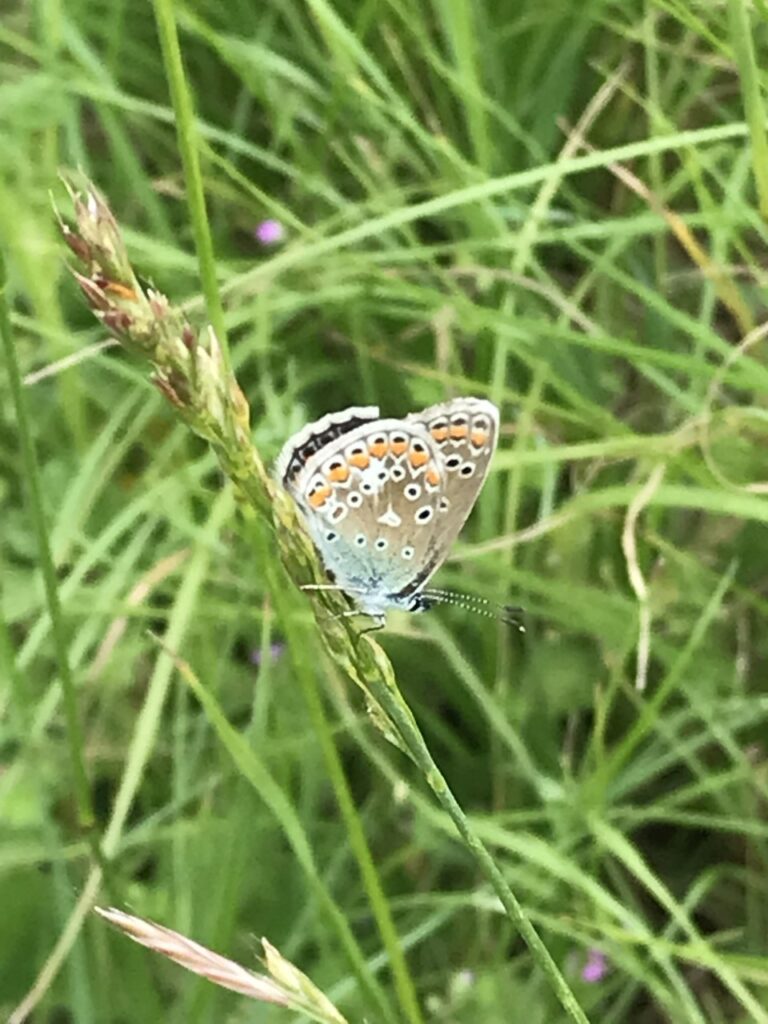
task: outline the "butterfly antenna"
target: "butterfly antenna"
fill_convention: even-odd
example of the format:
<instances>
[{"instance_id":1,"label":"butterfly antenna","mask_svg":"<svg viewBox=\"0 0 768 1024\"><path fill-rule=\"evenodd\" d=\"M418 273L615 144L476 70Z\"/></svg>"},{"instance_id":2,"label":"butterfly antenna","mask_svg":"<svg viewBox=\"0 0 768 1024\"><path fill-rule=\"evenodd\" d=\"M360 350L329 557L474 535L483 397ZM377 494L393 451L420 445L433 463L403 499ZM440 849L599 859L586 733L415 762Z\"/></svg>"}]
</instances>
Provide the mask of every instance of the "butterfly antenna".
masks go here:
<instances>
[{"instance_id":1,"label":"butterfly antenna","mask_svg":"<svg viewBox=\"0 0 768 1024\"><path fill-rule=\"evenodd\" d=\"M452 605L482 616L499 620L506 624L516 626L520 632L525 632L524 617L524 612L521 607L494 602L482 597L465 593L439 589L429 589L422 592L423 596L428 600L436 604L445 604Z\"/></svg>"}]
</instances>

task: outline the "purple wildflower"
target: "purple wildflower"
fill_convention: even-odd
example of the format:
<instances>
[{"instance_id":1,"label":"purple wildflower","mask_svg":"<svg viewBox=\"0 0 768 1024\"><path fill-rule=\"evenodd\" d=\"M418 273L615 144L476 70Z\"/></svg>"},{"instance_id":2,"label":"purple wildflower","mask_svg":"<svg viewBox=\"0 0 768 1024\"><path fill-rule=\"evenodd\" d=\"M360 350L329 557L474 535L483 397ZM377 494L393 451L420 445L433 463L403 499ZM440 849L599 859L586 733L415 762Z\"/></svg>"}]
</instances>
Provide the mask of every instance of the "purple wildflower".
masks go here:
<instances>
[{"instance_id":1,"label":"purple wildflower","mask_svg":"<svg viewBox=\"0 0 768 1024\"><path fill-rule=\"evenodd\" d=\"M607 972L608 968L607 958L603 952L596 948L591 948L588 952L587 959L582 969L581 974L582 980L588 983L596 983L602 980Z\"/></svg>"},{"instance_id":2,"label":"purple wildflower","mask_svg":"<svg viewBox=\"0 0 768 1024\"><path fill-rule=\"evenodd\" d=\"M284 238L284 227L277 219L266 219L258 224L254 231L254 234L259 243L266 246L278 243Z\"/></svg>"},{"instance_id":3,"label":"purple wildflower","mask_svg":"<svg viewBox=\"0 0 768 1024\"><path fill-rule=\"evenodd\" d=\"M280 642L275 642L270 645L267 654L267 660L273 662L278 660L285 650L285 644ZM257 666L261 665L262 661L262 652L260 648L254 648L250 654L250 659L251 663Z\"/></svg>"}]
</instances>

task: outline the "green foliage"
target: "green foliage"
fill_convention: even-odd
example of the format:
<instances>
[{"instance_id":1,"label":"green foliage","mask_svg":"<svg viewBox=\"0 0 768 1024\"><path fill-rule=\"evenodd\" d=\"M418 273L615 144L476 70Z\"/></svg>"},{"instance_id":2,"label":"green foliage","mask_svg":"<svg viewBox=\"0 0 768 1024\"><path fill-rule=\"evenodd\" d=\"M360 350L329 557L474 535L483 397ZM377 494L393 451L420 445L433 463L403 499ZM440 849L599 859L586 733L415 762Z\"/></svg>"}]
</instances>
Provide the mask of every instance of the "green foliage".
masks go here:
<instances>
[{"instance_id":1,"label":"green foliage","mask_svg":"<svg viewBox=\"0 0 768 1024\"><path fill-rule=\"evenodd\" d=\"M765 98L768 42L764 1L688 4L658 0L472 2L203 2L174 8L198 121L203 178L232 367L250 405L252 437L266 459L306 420L354 401L400 414L455 393L487 395L502 407L503 439L480 503L439 582L526 608L526 637L449 607L418 617L393 616L380 640L439 767L593 1022L768 1021L766 761L766 455L765 264ZM9 378L0 373L0 858L0 1016L10 1015L40 975L34 1020L83 1024L290 1020L287 1010L243 1001L132 945L87 912L94 899L161 922L255 969L263 934L353 1021L408 1020L409 990L419 998L410 1018L447 1023L566 1020L549 985L415 767L372 726L358 691L322 653L303 600L273 561L274 538L233 499L210 451L178 422L129 355L94 347L104 338L68 277L49 197L61 168L86 172L112 201L136 269L185 308L196 329L206 322L170 94L151 7L118 2L44 0L12 9L0 23L0 238L63 620L105 877L81 832L64 702ZM149 631L192 666L208 697L198 702ZM285 240L267 248L253 232L268 217L284 224ZM608 972L591 983L581 974L591 949L605 953ZM406 973L388 963L387 919L405 951Z\"/></svg>"}]
</instances>

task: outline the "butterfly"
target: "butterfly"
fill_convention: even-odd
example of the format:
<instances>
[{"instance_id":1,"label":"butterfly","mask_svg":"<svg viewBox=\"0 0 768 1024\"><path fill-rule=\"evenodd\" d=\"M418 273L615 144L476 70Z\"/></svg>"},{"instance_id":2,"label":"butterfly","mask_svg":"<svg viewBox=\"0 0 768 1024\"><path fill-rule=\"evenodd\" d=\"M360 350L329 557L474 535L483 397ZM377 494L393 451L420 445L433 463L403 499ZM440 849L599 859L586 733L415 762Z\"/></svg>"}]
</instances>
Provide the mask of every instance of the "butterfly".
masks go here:
<instances>
[{"instance_id":1,"label":"butterfly","mask_svg":"<svg viewBox=\"0 0 768 1024\"><path fill-rule=\"evenodd\" d=\"M381 418L378 407L352 407L327 415L304 428L286 442L274 466L277 479L297 503L334 587L352 597L359 611L382 621L387 608L422 611L441 601L471 606L490 605L484 599L427 589L427 583L443 562L476 502L498 441L499 419L498 409L487 400L462 396L401 418Z\"/></svg>"}]
</instances>

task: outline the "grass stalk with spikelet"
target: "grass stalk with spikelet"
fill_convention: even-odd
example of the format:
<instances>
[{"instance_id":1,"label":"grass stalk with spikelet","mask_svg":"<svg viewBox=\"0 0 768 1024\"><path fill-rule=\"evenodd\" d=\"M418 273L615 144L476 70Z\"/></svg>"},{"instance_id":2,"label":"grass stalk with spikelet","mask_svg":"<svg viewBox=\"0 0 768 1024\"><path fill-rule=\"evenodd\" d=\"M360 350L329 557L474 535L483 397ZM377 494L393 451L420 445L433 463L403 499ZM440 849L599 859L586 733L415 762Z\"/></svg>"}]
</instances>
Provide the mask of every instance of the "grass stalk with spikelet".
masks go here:
<instances>
[{"instance_id":1,"label":"grass stalk with spikelet","mask_svg":"<svg viewBox=\"0 0 768 1024\"><path fill-rule=\"evenodd\" d=\"M193 973L205 978L214 984L259 1002L275 1004L305 1015L318 1024L347 1024L345 1019L321 991L297 968L265 939L261 939L267 975L257 974L169 928L113 908L106 909L96 907L97 913L136 942L164 956Z\"/></svg>"},{"instance_id":2,"label":"grass stalk with spikelet","mask_svg":"<svg viewBox=\"0 0 768 1024\"><path fill-rule=\"evenodd\" d=\"M210 443L223 469L258 516L268 519L274 528L280 557L288 574L299 586L328 582L294 502L269 476L250 436L248 404L222 353L221 344L210 326L198 331L160 292L141 284L132 267L117 223L104 197L87 181L70 187L75 221L70 224L59 218L64 238L75 258L74 276L94 314L128 351L150 364L153 383L192 430ZM310 595L323 644L332 660L363 690L376 725L409 755L456 827L463 842L477 862L572 1021L588 1022L565 980L492 857L478 839L429 752L413 716L398 687L388 658L374 639L360 634L353 620L340 614L349 610L345 597L332 590L319 590Z\"/></svg>"}]
</instances>

